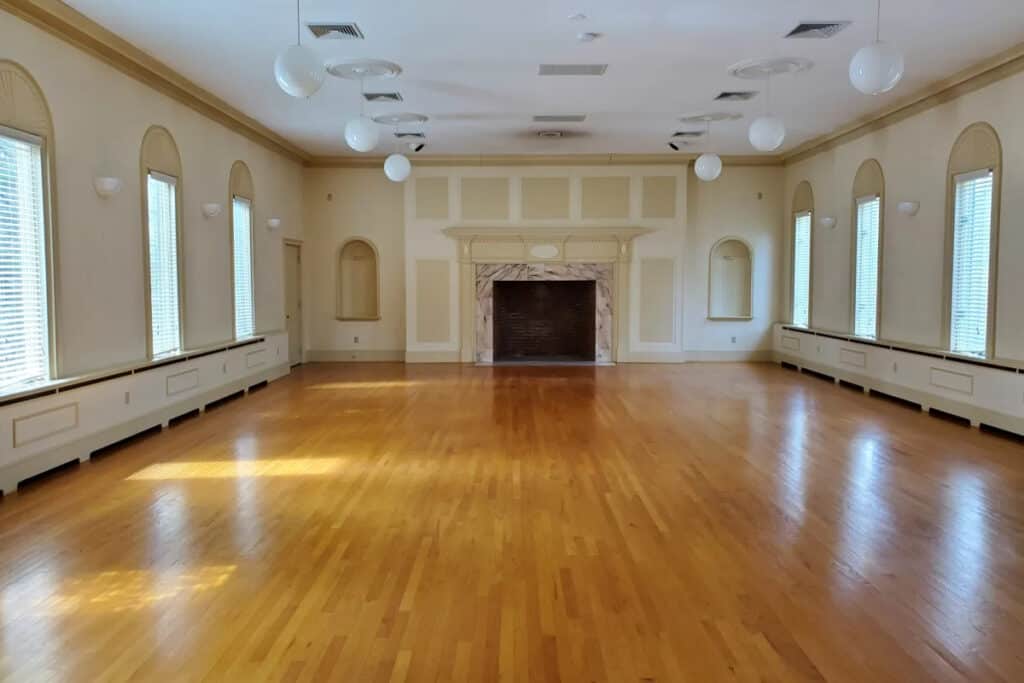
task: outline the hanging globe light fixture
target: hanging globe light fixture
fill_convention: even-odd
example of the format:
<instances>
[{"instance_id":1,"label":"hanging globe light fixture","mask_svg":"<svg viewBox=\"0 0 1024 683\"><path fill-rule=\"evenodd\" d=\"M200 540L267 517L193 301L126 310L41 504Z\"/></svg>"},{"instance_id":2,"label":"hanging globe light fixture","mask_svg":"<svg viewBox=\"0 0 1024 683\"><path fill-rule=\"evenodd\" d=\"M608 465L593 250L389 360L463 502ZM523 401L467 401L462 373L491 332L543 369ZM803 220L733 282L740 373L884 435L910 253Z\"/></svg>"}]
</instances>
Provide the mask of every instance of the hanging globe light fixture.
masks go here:
<instances>
[{"instance_id":1,"label":"hanging globe light fixture","mask_svg":"<svg viewBox=\"0 0 1024 683\"><path fill-rule=\"evenodd\" d=\"M771 74L766 77L765 114L759 117L752 122L748 132L748 138L753 147L759 151L770 152L778 150L784 142L786 134L785 124L780 118L769 114L770 108L770 92Z\"/></svg>"},{"instance_id":2,"label":"hanging globe light fixture","mask_svg":"<svg viewBox=\"0 0 1024 683\"><path fill-rule=\"evenodd\" d=\"M297 43L281 51L276 57L274 65L274 74L279 87L288 95L299 98L309 98L322 87L325 78L325 65L315 51L308 47L301 45L301 24L299 0L297 0Z\"/></svg>"},{"instance_id":3,"label":"hanging globe light fixture","mask_svg":"<svg viewBox=\"0 0 1024 683\"><path fill-rule=\"evenodd\" d=\"M875 42L858 50L849 64L849 76L851 83L858 91L870 95L878 95L892 90L900 81L904 75L905 65L903 54L893 46L880 40L880 12L881 0L878 0L876 8L876 25Z\"/></svg>"},{"instance_id":4,"label":"hanging globe light fixture","mask_svg":"<svg viewBox=\"0 0 1024 683\"><path fill-rule=\"evenodd\" d=\"M384 165L385 174L389 180L400 183L405 181L409 176L411 172L411 162L404 154L391 154L386 159Z\"/></svg>"},{"instance_id":5,"label":"hanging globe light fixture","mask_svg":"<svg viewBox=\"0 0 1024 683\"><path fill-rule=\"evenodd\" d=\"M722 171L722 160L716 153L706 153L700 155L696 160L694 170L699 179L706 182L710 182L716 180L720 175ZM706 129L706 138L710 147L710 128L711 118L705 117Z\"/></svg>"},{"instance_id":6,"label":"hanging globe light fixture","mask_svg":"<svg viewBox=\"0 0 1024 683\"><path fill-rule=\"evenodd\" d=\"M349 147L358 152L368 152L374 149L379 142L379 132L375 123L364 115L365 92L365 82L364 77L360 76L360 114L358 118L350 120L345 126L344 137Z\"/></svg>"}]
</instances>

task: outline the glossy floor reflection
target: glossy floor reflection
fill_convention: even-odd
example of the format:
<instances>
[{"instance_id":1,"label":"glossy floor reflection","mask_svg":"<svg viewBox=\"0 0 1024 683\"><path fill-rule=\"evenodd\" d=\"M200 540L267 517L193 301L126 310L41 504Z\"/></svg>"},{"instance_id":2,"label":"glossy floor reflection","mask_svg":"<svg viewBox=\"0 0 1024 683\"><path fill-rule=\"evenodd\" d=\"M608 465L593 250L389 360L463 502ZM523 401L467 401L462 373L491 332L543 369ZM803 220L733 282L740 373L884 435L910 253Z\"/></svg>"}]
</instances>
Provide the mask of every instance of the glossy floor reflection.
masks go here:
<instances>
[{"instance_id":1,"label":"glossy floor reflection","mask_svg":"<svg viewBox=\"0 0 1024 683\"><path fill-rule=\"evenodd\" d=\"M1024 446L768 365L569 367L479 367L368 364L308 366L260 391L35 484L0 502L0 680L367 681L1019 681L1024 676Z\"/></svg>"}]
</instances>

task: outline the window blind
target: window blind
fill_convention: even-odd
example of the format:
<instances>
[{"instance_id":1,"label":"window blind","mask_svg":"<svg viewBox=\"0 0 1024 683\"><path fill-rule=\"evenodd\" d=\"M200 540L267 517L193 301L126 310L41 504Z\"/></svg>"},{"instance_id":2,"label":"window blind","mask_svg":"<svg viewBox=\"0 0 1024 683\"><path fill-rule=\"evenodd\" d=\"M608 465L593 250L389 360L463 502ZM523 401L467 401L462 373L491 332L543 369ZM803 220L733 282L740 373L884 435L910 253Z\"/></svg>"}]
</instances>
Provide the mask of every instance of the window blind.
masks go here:
<instances>
[{"instance_id":1,"label":"window blind","mask_svg":"<svg viewBox=\"0 0 1024 683\"><path fill-rule=\"evenodd\" d=\"M43 173L41 144L6 135L0 132L0 389L49 379L50 374L46 260L46 241L43 202Z\"/></svg>"},{"instance_id":2,"label":"window blind","mask_svg":"<svg viewBox=\"0 0 1024 683\"><path fill-rule=\"evenodd\" d=\"M950 347L953 352L985 356L987 351L989 294L990 281L989 277L992 222L993 174L991 169L955 176L951 303L950 320Z\"/></svg>"},{"instance_id":3,"label":"window blind","mask_svg":"<svg viewBox=\"0 0 1024 683\"><path fill-rule=\"evenodd\" d=\"M879 237L880 207L880 198L876 196L857 199L856 253L855 263L854 335L873 338L877 333L877 314L880 241Z\"/></svg>"},{"instance_id":4,"label":"window blind","mask_svg":"<svg viewBox=\"0 0 1024 683\"><path fill-rule=\"evenodd\" d=\"M176 179L150 172L147 185L148 199L148 243L152 355L157 357L181 351L179 295L176 199Z\"/></svg>"},{"instance_id":5,"label":"window blind","mask_svg":"<svg viewBox=\"0 0 1024 683\"><path fill-rule=\"evenodd\" d=\"M792 303L793 317L793 324L801 326L809 326L810 304L811 229L811 213L801 213L796 216L794 230L793 299Z\"/></svg>"},{"instance_id":6,"label":"window blind","mask_svg":"<svg viewBox=\"0 0 1024 683\"><path fill-rule=\"evenodd\" d=\"M251 216L251 205L248 200L235 197L233 201L233 268L235 327L235 338L251 337L255 331L254 317Z\"/></svg>"}]
</instances>

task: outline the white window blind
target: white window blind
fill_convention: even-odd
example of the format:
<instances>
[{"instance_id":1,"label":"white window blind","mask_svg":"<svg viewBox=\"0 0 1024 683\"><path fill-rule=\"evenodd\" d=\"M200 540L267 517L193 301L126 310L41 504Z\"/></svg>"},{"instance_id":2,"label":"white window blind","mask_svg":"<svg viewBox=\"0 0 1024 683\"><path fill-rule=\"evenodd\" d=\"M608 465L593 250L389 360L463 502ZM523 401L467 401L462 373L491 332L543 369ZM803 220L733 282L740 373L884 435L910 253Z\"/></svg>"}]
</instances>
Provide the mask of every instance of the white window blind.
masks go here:
<instances>
[{"instance_id":1,"label":"white window blind","mask_svg":"<svg viewBox=\"0 0 1024 683\"><path fill-rule=\"evenodd\" d=\"M873 338L877 333L877 314L880 241L879 237L880 207L880 198L876 196L857 199L856 251L855 264L854 335Z\"/></svg>"},{"instance_id":2,"label":"white window blind","mask_svg":"<svg viewBox=\"0 0 1024 683\"><path fill-rule=\"evenodd\" d=\"M811 213L801 213L796 216L794 228L793 297L792 305L793 315L793 324L801 326L809 326L810 304L811 229Z\"/></svg>"},{"instance_id":3,"label":"white window blind","mask_svg":"<svg viewBox=\"0 0 1024 683\"><path fill-rule=\"evenodd\" d=\"M233 267L235 326L235 338L251 337L255 331L254 317L251 216L251 203L247 200L235 197L233 201Z\"/></svg>"},{"instance_id":4,"label":"white window blind","mask_svg":"<svg viewBox=\"0 0 1024 683\"><path fill-rule=\"evenodd\" d=\"M46 239L44 222L42 152L40 144L0 133L0 390L23 384L47 380L50 375L46 259Z\"/></svg>"},{"instance_id":5,"label":"white window blind","mask_svg":"<svg viewBox=\"0 0 1024 683\"><path fill-rule=\"evenodd\" d=\"M993 173L989 170L955 176L951 303L950 320L950 347L953 352L978 355L985 355L987 351L989 296L989 276L992 223Z\"/></svg>"},{"instance_id":6,"label":"white window blind","mask_svg":"<svg viewBox=\"0 0 1024 683\"><path fill-rule=\"evenodd\" d=\"M148 199L148 243L152 355L157 357L181 351L179 295L176 199L176 179L150 172L147 185Z\"/></svg>"}]
</instances>

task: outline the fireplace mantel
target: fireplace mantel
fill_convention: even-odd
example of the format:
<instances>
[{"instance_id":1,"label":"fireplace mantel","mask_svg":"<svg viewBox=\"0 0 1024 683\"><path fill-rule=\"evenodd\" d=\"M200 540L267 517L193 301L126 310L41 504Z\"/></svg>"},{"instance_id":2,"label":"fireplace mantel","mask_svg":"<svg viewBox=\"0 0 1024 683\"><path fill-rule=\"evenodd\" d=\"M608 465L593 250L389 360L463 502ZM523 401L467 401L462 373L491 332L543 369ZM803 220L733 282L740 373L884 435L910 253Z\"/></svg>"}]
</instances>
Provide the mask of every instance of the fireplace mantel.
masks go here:
<instances>
[{"instance_id":1,"label":"fireplace mantel","mask_svg":"<svg viewBox=\"0 0 1024 683\"><path fill-rule=\"evenodd\" d=\"M631 258L631 243L637 237L651 233L652 229L642 227L586 226L573 227L517 226L452 226L442 231L459 243L458 253L460 262L466 263L615 262L628 262Z\"/></svg>"}]
</instances>

